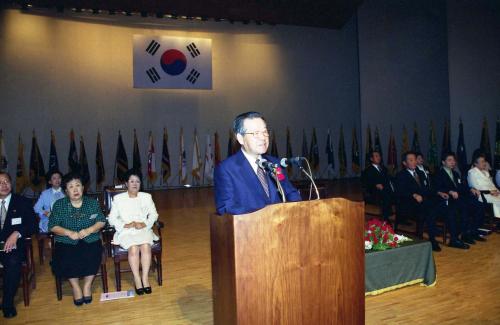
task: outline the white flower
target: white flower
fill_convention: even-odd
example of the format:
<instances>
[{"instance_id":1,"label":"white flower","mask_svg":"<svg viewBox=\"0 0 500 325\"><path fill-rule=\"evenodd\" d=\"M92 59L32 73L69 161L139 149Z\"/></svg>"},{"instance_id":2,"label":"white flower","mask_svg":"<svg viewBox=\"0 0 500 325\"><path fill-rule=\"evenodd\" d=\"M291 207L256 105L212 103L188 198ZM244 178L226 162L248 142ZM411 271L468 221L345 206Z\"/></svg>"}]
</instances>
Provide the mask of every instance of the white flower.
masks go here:
<instances>
[{"instance_id":1,"label":"white flower","mask_svg":"<svg viewBox=\"0 0 500 325\"><path fill-rule=\"evenodd\" d=\"M412 239L408 237L398 234L394 235L398 238L397 242L398 244L406 241L412 241Z\"/></svg>"},{"instance_id":2,"label":"white flower","mask_svg":"<svg viewBox=\"0 0 500 325\"><path fill-rule=\"evenodd\" d=\"M369 241L365 241L365 250L369 250L372 249L372 243Z\"/></svg>"}]
</instances>

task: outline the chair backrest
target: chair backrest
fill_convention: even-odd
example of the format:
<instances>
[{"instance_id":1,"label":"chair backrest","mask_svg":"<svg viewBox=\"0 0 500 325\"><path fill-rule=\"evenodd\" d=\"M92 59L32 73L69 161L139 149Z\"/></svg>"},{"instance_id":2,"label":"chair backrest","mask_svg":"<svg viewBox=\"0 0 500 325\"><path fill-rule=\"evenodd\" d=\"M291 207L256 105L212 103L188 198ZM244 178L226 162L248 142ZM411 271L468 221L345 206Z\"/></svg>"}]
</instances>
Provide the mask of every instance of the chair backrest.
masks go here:
<instances>
[{"instance_id":1,"label":"chair backrest","mask_svg":"<svg viewBox=\"0 0 500 325\"><path fill-rule=\"evenodd\" d=\"M107 215L110 211L112 206L112 201L114 196L118 194L123 193L127 191L126 187L123 187L112 186L108 187L104 187L104 207Z\"/></svg>"}]
</instances>

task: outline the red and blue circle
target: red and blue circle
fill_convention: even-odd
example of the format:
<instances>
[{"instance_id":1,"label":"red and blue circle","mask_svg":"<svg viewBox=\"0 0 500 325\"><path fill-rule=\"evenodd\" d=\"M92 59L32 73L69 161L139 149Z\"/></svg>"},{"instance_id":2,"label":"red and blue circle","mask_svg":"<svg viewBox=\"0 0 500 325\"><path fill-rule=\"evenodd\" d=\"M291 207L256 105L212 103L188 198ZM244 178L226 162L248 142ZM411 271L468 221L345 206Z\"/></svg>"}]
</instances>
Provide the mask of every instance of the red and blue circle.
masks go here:
<instances>
[{"instance_id":1,"label":"red and blue circle","mask_svg":"<svg viewBox=\"0 0 500 325\"><path fill-rule=\"evenodd\" d=\"M187 60L185 55L181 51L174 49L169 49L163 53L160 60L161 66L165 73L169 75L175 76L181 74L186 68L187 64Z\"/></svg>"}]
</instances>

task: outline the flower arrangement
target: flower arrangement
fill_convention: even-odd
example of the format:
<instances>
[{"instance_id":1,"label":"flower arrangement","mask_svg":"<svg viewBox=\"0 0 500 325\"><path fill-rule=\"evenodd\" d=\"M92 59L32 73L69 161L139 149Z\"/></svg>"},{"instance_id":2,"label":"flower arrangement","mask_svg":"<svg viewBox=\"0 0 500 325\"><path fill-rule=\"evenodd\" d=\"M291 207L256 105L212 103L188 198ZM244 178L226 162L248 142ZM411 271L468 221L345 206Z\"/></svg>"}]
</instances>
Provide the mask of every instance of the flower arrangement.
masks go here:
<instances>
[{"instance_id":1,"label":"flower arrangement","mask_svg":"<svg viewBox=\"0 0 500 325\"><path fill-rule=\"evenodd\" d=\"M410 240L412 240L408 238L401 235L396 235L391 225L384 221L383 222L378 219L374 218L374 219L369 220L365 226L365 250L377 250L379 251L398 247L400 242Z\"/></svg>"}]
</instances>

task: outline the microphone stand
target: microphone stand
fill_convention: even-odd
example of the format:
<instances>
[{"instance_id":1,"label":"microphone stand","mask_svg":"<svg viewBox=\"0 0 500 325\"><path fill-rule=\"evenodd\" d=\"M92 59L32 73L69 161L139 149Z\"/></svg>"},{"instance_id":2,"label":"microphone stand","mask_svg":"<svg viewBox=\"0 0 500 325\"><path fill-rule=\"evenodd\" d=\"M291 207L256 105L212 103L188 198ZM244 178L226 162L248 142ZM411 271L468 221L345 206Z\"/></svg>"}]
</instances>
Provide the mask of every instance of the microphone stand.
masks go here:
<instances>
[{"instance_id":1,"label":"microphone stand","mask_svg":"<svg viewBox=\"0 0 500 325\"><path fill-rule=\"evenodd\" d=\"M309 173L303 168L301 164L299 164L299 168L310 180L311 181L309 195L309 200L311 200L312 194L312 187L314 187L317 196L316 200L319 200L320 198L319 191L313 177L312 176L312 171L308 160L306 159L308 158L304 158L305 162L306 161L309 172Z\"/></svg>"}]
</instances>

